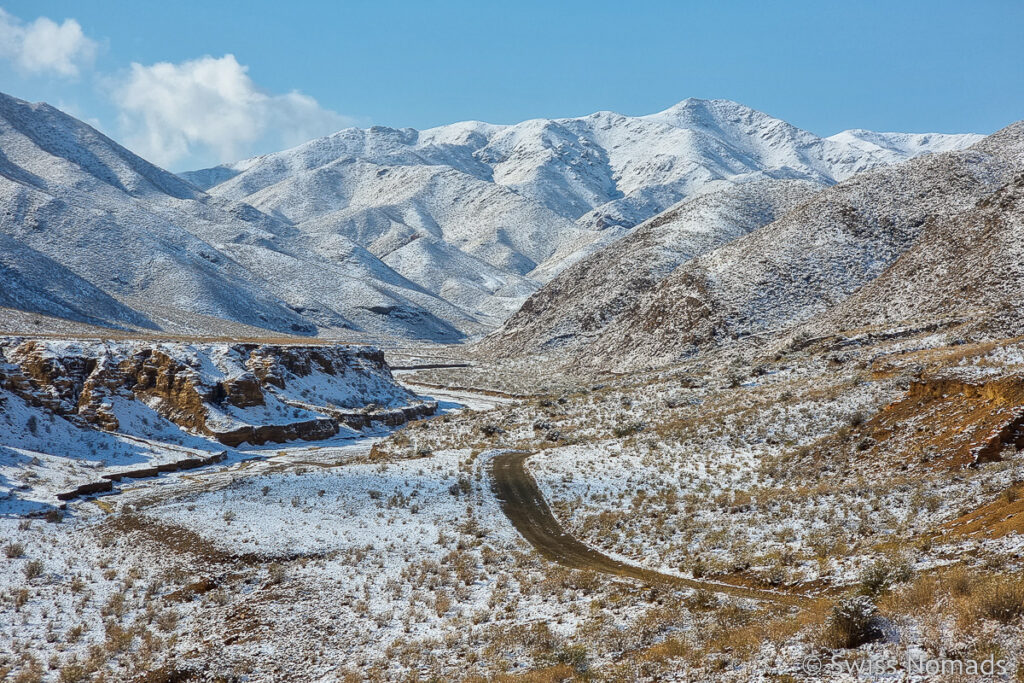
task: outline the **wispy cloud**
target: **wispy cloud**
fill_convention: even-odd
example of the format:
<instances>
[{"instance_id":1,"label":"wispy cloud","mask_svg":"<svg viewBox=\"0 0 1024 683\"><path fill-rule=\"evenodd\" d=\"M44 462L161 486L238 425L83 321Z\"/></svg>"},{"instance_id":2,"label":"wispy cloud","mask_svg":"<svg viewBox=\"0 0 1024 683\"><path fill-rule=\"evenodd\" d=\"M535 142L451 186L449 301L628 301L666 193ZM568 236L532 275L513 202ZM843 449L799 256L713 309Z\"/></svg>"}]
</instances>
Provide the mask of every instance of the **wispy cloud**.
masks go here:
<instances>
[{"instance_id":1,"label":"wispy cloud","mask_svg":"<svg viewBox=\"0 0 1024 683\"><path fill-rule=\"evenodd\" d=\"M117 82L113 90L114 101L120 111L120 124L127 143L135 151L159 164L174 165L185 159L204 163L230 161L253 154L281 149L353 124L353 120L320 106L314 98L299 93L269 94L258 87L249 76L246 67L229 54L219 58L208 56L179 63L162 62L147 66L133 63L127 76Z\"/></svg>"},{"instance_id":2,"label":"wispy cloud","mask_svg":"<svg viewBox=\"0 0 1024 683\"><path fill-rule=\"evenodd\" d=\"M60 24L46 17L38 17L27 24L0 8L0 57L9 60L20 70L27 73L53 73L67 77L78 76L80 68L90 66L95 58L97 43L85 35L79 23L74 19L66 19Z\"/></svg>"}]
</instances>

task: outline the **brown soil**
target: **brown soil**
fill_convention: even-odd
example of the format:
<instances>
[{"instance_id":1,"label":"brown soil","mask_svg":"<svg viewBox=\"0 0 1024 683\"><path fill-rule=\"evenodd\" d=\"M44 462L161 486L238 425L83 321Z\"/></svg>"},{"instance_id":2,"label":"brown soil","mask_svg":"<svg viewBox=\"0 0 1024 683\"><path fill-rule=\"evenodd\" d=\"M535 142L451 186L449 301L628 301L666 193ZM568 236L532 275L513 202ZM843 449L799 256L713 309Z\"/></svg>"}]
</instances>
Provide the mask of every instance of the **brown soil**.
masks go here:
<instances>
[{"instance_id":1,"label":"brown soil","mask_svg":"<svg viewBox=\"0 0 1024 683\"><path fill-rule=\"evenodd\" d=\"M1024 379L1015 375L984 382L970 383L951 378L927 377L914 383L901 399L887 406L866 423L861 431L875 442L865 455L889 462L923 463L932 468L959 468L999 460L1001 451L1007 446L1024 444Z\"/></svg>"},{"instance_id":2,"label":"brown soil","mask_svg":"<svg viewBox=\"0 0 1024 683\"><path fill-rule=\"evenodd\" d=\"M973 537L998 538L1013 533L1024 533L1024 498L1018 498L1023 494L1015 485L1004 495L995 501L980 507L942 525L941 532L948 537Z\"/></svg>"}]
</instances>

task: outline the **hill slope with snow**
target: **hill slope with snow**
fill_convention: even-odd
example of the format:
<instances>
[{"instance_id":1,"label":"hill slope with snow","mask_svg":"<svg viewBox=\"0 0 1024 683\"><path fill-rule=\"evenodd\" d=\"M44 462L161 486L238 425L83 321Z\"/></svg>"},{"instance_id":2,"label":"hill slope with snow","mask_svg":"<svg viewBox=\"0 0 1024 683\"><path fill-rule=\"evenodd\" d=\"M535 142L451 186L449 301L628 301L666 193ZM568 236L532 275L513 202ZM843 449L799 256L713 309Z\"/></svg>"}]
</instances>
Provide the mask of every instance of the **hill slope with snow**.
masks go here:
<instances>
[{"instance_id":1,"label":"hill slope with snow","mask_svg":"<svg viewBox=\"0 0 1024 683\"><path fill-rule=\"evenodd\" d=\"M993 217L989 202L1016 208L1016 186L1005 187L1024 169L1024 121L1003 129L966 150L927 156L901 165L865 172L822 192L766 226L681 265L630 310L612 323L578 358L581 363L624 369L670 363L713 344L758 334L766 343L804 325L804 331L833 333L871 324L897 325L929 315L933 318L980 309L989 310L977 324L1007 328L987 318L1014 296L1012 282L996 287L1017 249L1010 246L1019 234L1019 217L1006 208L1004 215Z\"/></svg>"},{"instance_id":2,"label":"hill slope with snow","mask_svg":"<svg viewBox=\"0 0 1024 683\"><path fill-rule=\"evenodd\" d=\"M764 180L735 185L687 199L644 223L616 242L566 269L529 298L519 310L478 346L481 350L501 356L517 356L541 351L568 350L595 338L612 322L635 305L649 291L681 264L769 223L822 190L819 184L802 180Z\"/></svg>"},{"instance_id":3,"label":"hill slope with snow","mask_svg":"<svg viewBox=\"0 0 1024 683\"><path fill-rule=\"evenodd\" d=\"M567 267L611 243L631 229L685 199L721 186L771 179L801 180L824 187L873 167L900 162L926 152L963 148L981 137L970 135L924 135L849 131L824 139L732 101L688 99L662 112L636 118L605 111L581 118L531 120L512 125L463 122L422 131L381 127L347 129L292 149L219 167L181 174L218 197L249 203L261 211L294 225L315 251L323 240L343 236L362 246L412 282L461 308L486 326L495 327L531 293Z\"/></svg>"},{"instance_id":4,"label":"hill slope with snow","mask_svg":"<svg viewBox=\"0 0 1024 683\"><path fill-rule=\"evenodd\" d=\"M356 197L351 186L366 186L369 179L356 177L371 163L383 177L394 167L446 167L458 173L437 180L439 184L472 188L477 180L506 188L587 229L634 226L715 181L741 182L758 178L800 178L830 185L871 167L899 162L923 153L963 148L982 138L976 135L877 133L853 129L824 139L773 117L728 100L702 100L690 98L660 113L635 118L604 111L580 118L532 120L509 126L464 122L422 131L390 128L348 129L286 151L182 175L217 195L235 199L251 198L254 206L300 223L344 207L351 212L379 207L378 202L388 202L392 219L402 224L406 197L394 201L386 192L367 191ZM295 186L310 174L326 174L332 176L315 188ZM436 225L445 227L459 217L434 216Z\"/></svg>"},{"instance_id":5,"label":"hill slope with snow","mask_svg":"<svg viewBox=\"0 0 1024 683\"><path fill-rule=\"evenodd\" d=\"M51 107L0 95L0 195L5 210L0 216L0 266L5 276L0 305L112 327L191 334L231 331L241 326L273 333L311 335L322 329L345 329L454 342L463 336L453 321L472 329L473 318L402 277L366 250L340 236L319 243L320 254L303 244L303 236L287 223L239 202L212 197L180 178L146 162L83 123Z\"/></svg>"}]
</instances>

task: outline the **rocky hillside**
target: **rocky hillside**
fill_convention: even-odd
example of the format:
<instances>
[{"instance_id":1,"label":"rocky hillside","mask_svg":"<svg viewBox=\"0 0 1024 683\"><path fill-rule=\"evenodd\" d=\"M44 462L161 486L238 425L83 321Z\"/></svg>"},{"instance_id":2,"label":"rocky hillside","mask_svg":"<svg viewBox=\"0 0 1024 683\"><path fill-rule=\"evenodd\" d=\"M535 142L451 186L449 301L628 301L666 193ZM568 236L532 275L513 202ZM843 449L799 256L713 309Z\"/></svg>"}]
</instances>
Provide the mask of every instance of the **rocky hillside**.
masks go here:
<instances>
[{"instance_id":1,"label":"rocky hillside","mask_svg":"<svg viewBox=\"0 0 1024 683\"><path fill-rule=\"evenodd\" d=\"M620 316L590 348L581 362L624 368L671 362L709 344L756 335L769 339L782 337L796 325L820 318L831 329L883 322L891 325L928 314L977 313L978 306L995 311L1011 284L1001 282L1016 249L1015 184L997 193L1024 168L1024 123L1016 123L963 151L928 156L900 166L869 171L822 192L771 224L679 267L626 315ZM966 282L956 279L969 271Z\"/></svg>"},{"instance_id":2,"label":"rocky hillside","mask_svg":"<svg viewBox=\"0 0 1024 683\"><path fill-rule=\"evenodd\" d=\"M10 496L21 484L43 496L69 491L98 479L97 467L113 477L146 475L158 467L205 462L228 447L300 440L318 441L337 436L353 435L376 422L394 424L433 413L437 405L417 398L395 382L380 350L351 346L288 346L245 344L202 344L20 340L14 337L0 343L0 473Z\"/></svg>"},{"instance_id":3,"label":"rocky hillside","mask_svg":"<svg viewBox=\"0 0 1024 683\"><path fill-rule=\"evenodd\" d=\"M612 322L635 305L651 289L680 265L769 223L810 198L823 188L820 184L801 180L765 180L729 186L685 200L639 226L624 237L565 270L530 297L514 315L478 345L480 351L502 357L517 356L535 352L570 349L594 339Z\"/></svg>"},{"instance_id":4,"label":"rocky hillside","mask_svg":"<svg viewBox=\"0 0 1024 683\"><path fill-rule=\"evenodd\" d=\"M918 240L881 275L829 312L800 330L805 336L816 337L839 333L857 327L883 327L894 322L908 324L942 320L960 328L960 334L976 333L983 338L1024 336L1024 177L1023 173L961 214L929 221Z\"/></svg>"}]
</instances>

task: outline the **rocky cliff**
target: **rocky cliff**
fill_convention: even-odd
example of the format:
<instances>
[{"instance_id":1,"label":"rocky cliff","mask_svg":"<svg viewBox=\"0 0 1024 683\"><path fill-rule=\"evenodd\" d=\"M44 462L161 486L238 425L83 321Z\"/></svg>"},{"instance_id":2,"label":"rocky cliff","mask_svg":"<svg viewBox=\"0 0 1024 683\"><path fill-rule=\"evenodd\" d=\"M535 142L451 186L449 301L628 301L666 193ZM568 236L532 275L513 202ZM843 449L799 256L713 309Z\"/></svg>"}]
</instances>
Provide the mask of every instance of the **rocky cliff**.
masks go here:
<instances>
[{"instance_id":1,"label":"rocky cliff","mask_svg":"<svg viewBox=\"0 0 1024 683\"><path fill-rule=\"evenodd\" d=\"M225 448L352 435L367 427L397 425L435 413L436 403L422 400L396 383L381 351L370 347L129 341L85 341L0 338L0 495L41 502L110 490L111 482L126 477L142 477L219 462L226 457Z\"/></svg>"},{"instance_id":2,"label":"rocky cliff","mask_svg":"<svg viewBox=\"0 0 1024 683\"><path fill-rule=\"evenodd\" d=\"M419 417L428 409L395 382L380 350L367 347L343 346L291 346L252 344L179 344L136 342L72 342L11 339L0 347L8 362L0 370L0 385L26 400L76 424L110 432L122 431L118 412L125 413L126 403L139 402L187 432L210 436L227 445L325 439L338 433L340 424L370 425L374 411L382 412L381 421L399 423L403 408L416 407L411 412Z\"/></svg>"}]
</instances>

